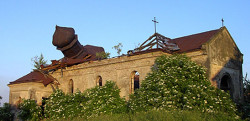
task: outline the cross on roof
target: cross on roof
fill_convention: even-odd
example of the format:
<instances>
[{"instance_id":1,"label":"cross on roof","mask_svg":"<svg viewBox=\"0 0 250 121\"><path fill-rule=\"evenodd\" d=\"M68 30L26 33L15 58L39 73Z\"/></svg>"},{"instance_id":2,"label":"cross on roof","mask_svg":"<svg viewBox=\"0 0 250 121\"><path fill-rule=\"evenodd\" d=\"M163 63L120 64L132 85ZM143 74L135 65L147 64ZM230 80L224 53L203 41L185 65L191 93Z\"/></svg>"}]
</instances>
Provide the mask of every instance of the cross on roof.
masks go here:
<instances>
[{"instance_id":1,"label":"cross on roof","mask_svg":"<svg viewBox=\"0 0 250 121\"><path fill-rule=\"evenodd\" d=\"M222 28L224 25L224 19L223 18L221 19L222 23Z\"/></svg>"},{"instance_id":2,"label":"cross on roof","mask_svg":"<svg viewBox=\"0 0 250 121\"><path fill-rule=\"evenodd\" d=\"M155 32L156 34L156 23L160 23L156 21L156 17L154 17L154 20L151 20L154 22Z\"/></svg>"}]
</instances>

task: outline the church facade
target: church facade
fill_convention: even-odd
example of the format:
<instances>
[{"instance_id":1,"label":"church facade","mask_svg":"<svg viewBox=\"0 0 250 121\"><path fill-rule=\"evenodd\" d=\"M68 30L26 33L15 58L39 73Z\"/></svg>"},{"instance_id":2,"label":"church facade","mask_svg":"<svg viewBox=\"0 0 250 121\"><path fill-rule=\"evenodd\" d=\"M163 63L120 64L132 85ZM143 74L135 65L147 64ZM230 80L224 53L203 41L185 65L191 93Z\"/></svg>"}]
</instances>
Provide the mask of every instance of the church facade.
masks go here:
<instances>
[{"instance_id":1,"label":"church facade","mask_svg":"<svg viewBox=\"0 0 250 121\"><path fill-rule=\"evenodd\" d=\"M135 89L140 88L140 84L147 75L150 72L156 58L162 55L185 54L195 62L207 68L207 76L213 86L230 92L230 94L234 101L239 101L243 99L242 65L243 61L243 55L238 48L225 26L218 29L191 35L173 39L168 38L160 34L156 33L149 37L141 46L130 51L126 54L118 57L99 60L97 60L96 53L105 51L102 47L98 47L89 45L83 46L78 42L77 36L71 28L63 28L57 27L53 37L53 44L58 48L56 49L61 50L65 57L59 60L54 60L51 65L43 67L39 70L34 71L12 82L8 85L10 89L9 103L16 104L20 101L20 98L31 99L36 99L38 104L41 104L42 98L48 97L56 87L67 93L73 93L77 90L83 91L92 87L104 85L107 80L115 81L121 91L120 94L121 97L129 98L129 94L133 93Z\"/></svg>"}]
</instances>

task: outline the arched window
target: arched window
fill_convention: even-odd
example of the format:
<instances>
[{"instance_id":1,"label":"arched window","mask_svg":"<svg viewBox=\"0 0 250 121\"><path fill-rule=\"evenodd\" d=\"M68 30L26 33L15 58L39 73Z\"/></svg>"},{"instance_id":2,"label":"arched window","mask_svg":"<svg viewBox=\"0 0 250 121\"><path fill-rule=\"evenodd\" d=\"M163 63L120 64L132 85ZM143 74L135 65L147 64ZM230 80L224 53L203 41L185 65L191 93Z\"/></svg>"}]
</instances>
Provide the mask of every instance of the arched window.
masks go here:
<instances>
[{"instance_id":1,"label":"arched window","mask_svg":"<svg viewBox=\"0 0 250 121\"><path fill-rule=\"evenodd\" d=\"M70 79L69 84L69 92L71 95L74 91L74 84L72 79Z\"/></svg>"},{"instance_id":2,"label":"arched window","mask_svg":"<svg viewBox=\"0 0 250 121\"><path fill-rule=\"evenodd\" d=\"M102 77L100 76L98 76L96 80L96 85L101 86L102 86Z\"/></svg>"},{"instance_id":3,"label":"arched window","mask_svg":"<svg viewBox=\"0 0 250 121\"><path fill-rule=\"evenodd\" d=\"M229 74L225 74L221 79L220 85L220 89L225 91L225 92L229 91L232 98L233 94L233 90L232 85L233 87L232 82L232 80L230 75Z\"/></svg>"},{"instance_id":4,"label":"arched window","mask_svg":"<svg viewBox=\"0 0 250 121\"><path fill-rule=\"evenodd\" d=\"M134 70L131 74L130 85L130 92L133 93L134 91L135 90L139 88L140 86L139 72L135 71Z\"/></svg>"}]
</instances>

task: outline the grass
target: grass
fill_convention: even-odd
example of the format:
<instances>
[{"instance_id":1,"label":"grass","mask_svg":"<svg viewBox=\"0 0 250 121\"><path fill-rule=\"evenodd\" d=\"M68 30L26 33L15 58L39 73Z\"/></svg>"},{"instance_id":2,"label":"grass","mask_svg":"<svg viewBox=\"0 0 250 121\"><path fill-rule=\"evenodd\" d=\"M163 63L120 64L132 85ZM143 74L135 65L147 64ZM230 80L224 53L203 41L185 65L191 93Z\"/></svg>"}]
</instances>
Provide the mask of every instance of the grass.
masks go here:
<instances>
[{"instance_id":1,"label":"grass","mask_svg":"<svg viewBox=\"0 0 250 121\"><path fill-rule=\"evenodd\" d=\"M207 113L203 113L196 111L182 111L184 110L176 111L166 111L162 110L160 111L152 110L154 111L144 112L139 112L132 114L133 113L117 114L103 115L96 117L91 118L87 120L88 119L78 118L70 119L70 121L74 120L75 121L228 121L241 120L234 117L231 117L223 113L211 114ZM61 121L69 121L69 119L58 119Z\"/></svg>"}]
</instances>

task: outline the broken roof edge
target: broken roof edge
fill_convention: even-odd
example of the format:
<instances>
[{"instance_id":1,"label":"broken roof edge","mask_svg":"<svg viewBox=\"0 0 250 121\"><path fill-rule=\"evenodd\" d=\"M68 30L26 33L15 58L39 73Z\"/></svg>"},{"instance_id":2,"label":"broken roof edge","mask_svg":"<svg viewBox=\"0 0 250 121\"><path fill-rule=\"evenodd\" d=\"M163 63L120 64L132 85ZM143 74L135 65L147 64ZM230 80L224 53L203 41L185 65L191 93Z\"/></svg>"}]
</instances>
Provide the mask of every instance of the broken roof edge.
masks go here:
<instances>
[{"instance_id":1,"label":"broken roof edge","mask_svg":"<svg viewBox=\"0 0 250 121\"><path fill-rule=\"evenodd\" d=\"M46 87L49 84L53 82L55 81L53 80L57 80L51 76L51 75L43 73L41 70L33 70L33 71L21 77L14 81L8 83L10 84L7 84L8 86L11 85L24 83L28 83L32 82L41 83Z\"/></svg>"}]
</instances>

